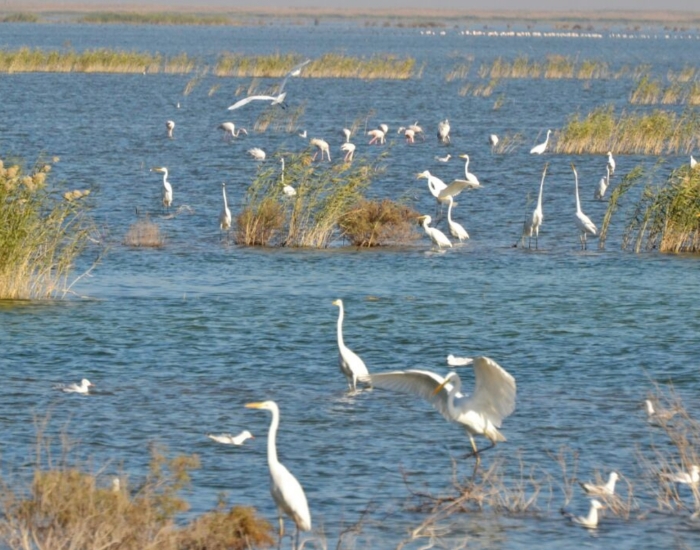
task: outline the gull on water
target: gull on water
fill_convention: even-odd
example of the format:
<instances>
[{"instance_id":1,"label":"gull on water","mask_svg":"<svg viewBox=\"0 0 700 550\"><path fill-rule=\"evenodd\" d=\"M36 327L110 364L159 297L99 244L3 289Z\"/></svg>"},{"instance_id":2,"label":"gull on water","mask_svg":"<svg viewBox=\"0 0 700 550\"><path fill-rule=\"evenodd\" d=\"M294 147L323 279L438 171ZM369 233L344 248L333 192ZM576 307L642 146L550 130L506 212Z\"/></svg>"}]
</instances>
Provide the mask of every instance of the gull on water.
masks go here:
<instances>
[{"instance_id":1,"label":"gull on water","mask_svg":"<svg viewBox=\"0 0 700 550\"><path fill-rule=\"evenodd\" d=\"M591 498L591 505L587 516L575 516L563 510L562 509L562 514L569 518L573 523L591 529L597 528L598 524L598 511L604 508L603 504L599 501Z\"/></svg>"},{"instance_id":2,"label":"gull on water","mask_svg":"<svg viewBox=\"0 0 700 550\"><path fill-rule=\"evenodd\" d=\"M67 385L61 384L54 386L54 389L58 389L62 391L67 393L71 393L88 394L90 387L95 386L87 379L83 378L80 384L75 383Z\"/></svg>"},{"instance_id":3,"label":"gull on water","mask_svg":"<svg viewBox=\"0 0 700 550\"><path fill-rule=\"evenodd\" d=\"M613 471L609 475L608 481L604 484L600 485L589 483L579 482L584 491L589 495L610 496L614 495L615 489L615 484L619 477L618 472Z\"/></svg>"},{"instance_id":4,"label":"gull on water","mask_svg":"<svg viewBox=\"0 0 700 550\"><path fill-rule=\"evenodd\" d=\"M235 445L239 446L243 444L247 439L254 439L254 437L249 430L243 430L239 435L234 436L229 433L215 434L207 434L207 437L218 443L230 445Z\"/></svg>"}]
</instances>

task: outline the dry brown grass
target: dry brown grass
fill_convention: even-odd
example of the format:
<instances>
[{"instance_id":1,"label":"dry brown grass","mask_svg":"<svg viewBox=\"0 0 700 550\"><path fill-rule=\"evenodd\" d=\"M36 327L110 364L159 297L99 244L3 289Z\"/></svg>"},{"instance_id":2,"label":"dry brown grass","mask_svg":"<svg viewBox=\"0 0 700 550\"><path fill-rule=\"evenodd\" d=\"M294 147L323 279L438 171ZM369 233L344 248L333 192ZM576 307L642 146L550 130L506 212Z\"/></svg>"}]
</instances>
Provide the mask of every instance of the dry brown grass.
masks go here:
<instances>
[{"instance_id":1,"label":"dry brown grass","mask_svg":"<svg viewBox=\"0 0 700 550\"><path fill-rule=\"evenodd\" d=\"M363 247L370 247L397 244L404 244L417 239L421 236L415 229L416 221L420 214L412 208L387 199L380 201L372 201L363 199L358 202L345 213L339 220L339 225L343 234L354 246Z\"/></svg>"},{"instance_id":2,"label":"dry brown grass","mask_svg":"<svg viewBox=\"0 0 700 550\"><path fill-rule=\"evenodd\" d=\"M165 240L158 225L147 217L138 220L130 226L124 238L124 245L132 247L157 248L165 246Z\"/></svg>"}]
</instances>

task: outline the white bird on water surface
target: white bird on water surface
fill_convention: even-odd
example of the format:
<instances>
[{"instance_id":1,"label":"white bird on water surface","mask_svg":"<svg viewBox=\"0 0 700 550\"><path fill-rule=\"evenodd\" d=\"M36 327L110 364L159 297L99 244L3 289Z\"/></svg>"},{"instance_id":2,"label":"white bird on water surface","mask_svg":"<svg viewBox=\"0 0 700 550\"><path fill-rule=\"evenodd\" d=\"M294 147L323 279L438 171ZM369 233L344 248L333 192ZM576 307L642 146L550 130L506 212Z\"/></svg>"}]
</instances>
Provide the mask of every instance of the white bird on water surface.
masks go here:
<instances>
[{"instance_id":1,"label":"white bird on water surface","mask_svg":"<svg viewBox=\"0 0 700 550\"><path fill-rule=\"evenodd\" d=\"M609 185L609 180L611 172L608 164L606 167L606 176L601 178L597 187L594 194L594 198L597 200L602 200L604 197L607 189Z\"/></svg>"},{"instance_id":2,"label":"white bird on water surface","mask_svg":"<svg viewBox=\"0 0 700 550\"><path fill-rule=\"evenodd\" d=\"M419 220L426 233L434 244L440 249L445 248L452 248L452 243L443 232L438 229L433 227L429 227L429 225L432 221L431 215L420 216Z\"/></svg>"},{"instance_id":3,"label":"white bird on water surface","mask_svg":"<svg viewBox=\"0 0 700 550\"><path fill-rule=\"evenodd\" d=\"M343 161L347 163L353 161L354 153L356 148L355 144L348 142L341 144L341 150L346 153Z\"/></svg>"},{"instance_id":4,"label":"white bird on water surface","mask_svg":"<svg viewBox=\"0 0 700 550\"><path fill-rule=\"evenodd\" d=\"M288 197L293 197L297 195L297 191L290 185L285 183L285 161L283 157L280 158L281 168L281 182L283 186L283 193Z\"/></svg>"},{"instance_id":5,"label":"white bird on water surface","mask_svg":"<svg viewBox=\"0 0 700 550\"><path fill-rule=\"evenodd\" d=\"M445 121L440 121L438 124L437 136L439 143L446 144L450 144L450 130L451 128L448 119L443 120Z\"/></svg>"},{"instance_id":6,"label":"white bird on water surface","mask_svg":"<svg viewBox=\"0 0 700 550\"><path fill-rule=\"evenodd\" d=\"M489 143L491 147L492 153L499 142L499 137L495 134L490 134L489 139Z\"/></svg>"},{"instance_id":7,"label":"white bird on water surface","mask_svg":"<svg viewBox=\"0 0 700 550\"><path fill-rule=\"evenodd\" d=\"M683 471L679 471L675 473L662 473L660 477L672 483L695 485L700 481L700 466L696 465L692 465L690 469L690 473Z\"/></svg>"},{"instance_id":8,"label":"white bird on water surface","mask_svg":"<svg viewBox=\"0 0 700 550\"><path fill-rule=\"evenodd\" d=\"M356 390L357 382L360 378L368 375L368 370L365 364L361 358L344 344L343 333L344 307L342 299L337 299L332 303L339 308L339 314L337 322L337 343L339 351L339 367L342 373L346 376L349 388L354 391Z\"/></svg>"},{"instance_id":9,"label":"white bird on water surface","mask_svg":"<svg viewBox=\"0 0 700 550\"><path fill-rule=\"evenodd\" d=\"M575 189L576 207L575 222L579 230L579 235L582 249L586 249L587 237L588 233L594 236L597 234L597 229L594 223L590 219L590 218L583 213L581 209L578 188L578 179L577 172L574 165L572 163L572 168L575 178Z\"/></svg>"},{"instance_id":10,"label":"white bird on water surface","mask_svg":"<svg viewBox=\"0 0 700 550\"><path fill-rule=\"evenodd\" d=\"M504 369L490 358L482 356L471 358L460 358L450 355L447 363L454 367L459 366L472 365L475 373L475 389L472 396L462 393L461 380L458 374L454 371L443 377L430 371L418 370L398 371L368 375L373 387L416 395L428 401L449 421L463 425L467 432L478 464L480 460L479 451L474 440L474 435L482 435L489 439L493 446L498 442L507 440L498 430L503 420L515 410L516 388L515 379Z\"/></svg>"},{"instance_id":11,"label":"white bird on water surface","mask_svg":"<svg viewBox=\"0 0 700 550\"><path fill-rule=\"evenodd\" d=\"M449 229L453 237L457 238L460 242L463 240L469 239L469 235L462 225L458 223L453 221L451 216L454 203L452 196L450 196L449 199L448 214L447 216Z\"/></svg>"},{"instance_id":12,"label":"white bird on water surface","mask_svg":"<svg viewBox=\"0 0 700 550\"><path fill-rule=\"evenodd\" d=\"M591 499L591 505L587 516L575 516L563 511L561 512L572 521L572 523L591 529L597 528L599 519L598 516L598 511L604 508L603 504L599 501L595 499Z\"/></svg>"},{"instance_id":13,"label":"white bird on water surface","mask_svg":"<svg viewBox=\"0 0 700 550\"><path fill-rule=\"evenodd\" d=\"M248 150L248 154L252 156L256 161L264 161L266 157L266 154L264 150L260 148L256 147L255 147Z\"/></svg>"},{"instance_id":14,"label":"white bird on water surface","mask_svg":"<svg viewBox=\"0 0 700 550\"><path fill-rule=\"evenodd\" d=\"M167 178L168 178L168 171L167 167L157 167L152 169L152 171L163 173L163 185L162 202L165 209L169 209L172 204L173 198L173 190L171 185Z\"/></svg>"},{"instance_id":15,"label":"white bird on water surface","mask_svg":"<svg viewBox=\"0 0 700 550\"><path fill-rule=\"evenodd\" d=\"M609 475L608 481L605 484L599 485L591 483L578 482L586 494L594 496L612 496L615 492L615 485L619 477L618 472L612 471Z\"/></svg>"},{"instance_id":16,"label":"white bird on water surface","mask_svg":"<svg viewBox=\"0 0 700 550\"><path fill-rule=\"evenodd\" d=\"M611 151L607 151L607 166L609 170L609 177L613 175L614 175L616 164L612 154Z\"/></svg>"},{"instance_id":17,"label":"white bird on water surface","mask_svg":"<svg viewBox=\"0 0 700 550\"><path fill-rule=\"evenodd\" d=\"M284 526L283 513L295 521L296 529L293 548L298 548L299 531L311 531L311 517L305 493L300 483L277 458L276 437L279 424L279 407L274 401L266 401L246 404L246 408L269 410L272 415L269 431L267 445L268 465L270 474L271 492L272 497L278 509L279 527L279 533L278 548L284 535Z\"/></svg>"},{"instance_id":18,"label":"white bird on water surface","mask_svg":"<svg viewBox=\"0 0 700 550\"><path fill-rule=\"evenodd\" d=\"M551 129L548 129L546 137L546 140L542 143L535 146L530 150L530 154L536 154L540 155L540 154L544 153L547 147L549 138L551 133Z\"/></svg>"},{"instance_id":19,"label":"white bird on water surface","mask_svg":"<svg viewBox=\"0 0 700 550\"><path fill-rule=\"evenodd\" d=\"M445 163L449 161L452 155L448 154L442 157L438 156L434 157L436 161Z\"/></svg>"},{"instance_id":20,"label":"white bird on water surface","mask_svg":"<svg viewBox=\"0 0 700 550\"><path fill-rule=\"evenodd\" d=\"M534 233L536 244L536 250L538 247L538 238L539 228L543 221L542 196L543 198L543 187L548 166L549 165L545 164L540 185L537 204L530 218L524 222L522 237L523 239L523 246L525 237L528 237L528 248L531 248L531 239Z\"/></svg>"},{"instance_id":21,"label":"white bird on water surface","mask_svg":"<svg viewBox=\"0 0 700 550\"><path fill-rule=\"evenodd\" d=\"M74 383L68 385L60 384L53 387L66 393L89 394L89 388L95 385L88 380L89 379L83 378L80 384Z\"/></svg>"},{"instance_id":22,"label":"white bird on water surface","mask_svg":"<svg viewBox=\"0 0 700 550\"><path fill-rule=\"evenodd\" d=\"M249 430L243 430L239 435L234 436L229 433L215 434L207 434L207 437L218 443L230 445L234 445L239 446L243 444L247 439L254 439L254 437Z\"/></svg>"},{"instance_id":23,"label":"white bird on water surface","mask_svg":"<svg viewBox=\"0 0 700 550\"><path fill-rule=\"evenodd\" d=\"M222 183L223 206L219 217L220 227L222 231L228 230L231 226L232 220L232 215L227 203L227 199L225 187L225 183Z\"/></svg>"},{"instance_id":24,"label":"white bird on water surface","mask_svg":"<svg viewBox=\"0 0 700 550\"><path fill-rule=\"evenodd\" d=\"M175 121L169 120L165 123L167 135L168 138L173 138L173 133L175 125Z\"/></svg>"},{"instance_id":25,"label":"white bird on water surface","mask_svg":"<svg viewBox=\"0 0 700 550\"><path fill-rule=\"evenodd\" d=\"M679 412L679 409L661 409L655 407L650 399L646 399L645 404L647 415L648 421L657 423L662 425L668 422L674 416Z\"/></svg>"}]
</instances>

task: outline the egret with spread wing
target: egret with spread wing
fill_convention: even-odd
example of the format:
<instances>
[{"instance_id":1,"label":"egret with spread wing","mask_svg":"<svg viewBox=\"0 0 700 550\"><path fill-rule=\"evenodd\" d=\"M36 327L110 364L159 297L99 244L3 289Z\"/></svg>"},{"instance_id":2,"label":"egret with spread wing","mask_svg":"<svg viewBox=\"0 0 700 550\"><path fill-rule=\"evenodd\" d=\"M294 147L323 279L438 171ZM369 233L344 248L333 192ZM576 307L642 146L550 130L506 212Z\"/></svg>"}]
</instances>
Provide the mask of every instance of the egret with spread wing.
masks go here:
<instances>
[{"instance_id":1,"label":"egret with spread wing","mask_svg":"<svg viewBox=\"0 0 700 550\"><path fill-rule=\"evenodd\" d=\"M228 110L235 110L253 101L270 101L270 105L276 105L283 104L286 97L286 92L283 91L286 83L290 77L297 76L301 73L301 69L306 65L312 61L308 59L294 67L284 78L275 96L269 95L253 95L240 100L229 107Z\"/></svg>"},{"instance_id":2,"label":"egret with spread wing","mask_svg":"<svg viewBox=\"0 0 700 550\"><path fill-rule=\"evenodd\" d=\"M460 376L455 372L450 372L445 378L430 371L418 370L397 371L386 373L371 374L368 378L375 388L392 390L416 395L428 401L449 421L461 424L465 427L478 463L480 458L473 435L482 435L489 439L493 447L497 442L507 440L498 430L504 418L508 417L515 410L516 386L515 379L492 359L482 356L471 359L449 356L448 363L453 366L472 364L475 374L475 389L472 396L462 393Z\"/></svg>"}]
</instances>

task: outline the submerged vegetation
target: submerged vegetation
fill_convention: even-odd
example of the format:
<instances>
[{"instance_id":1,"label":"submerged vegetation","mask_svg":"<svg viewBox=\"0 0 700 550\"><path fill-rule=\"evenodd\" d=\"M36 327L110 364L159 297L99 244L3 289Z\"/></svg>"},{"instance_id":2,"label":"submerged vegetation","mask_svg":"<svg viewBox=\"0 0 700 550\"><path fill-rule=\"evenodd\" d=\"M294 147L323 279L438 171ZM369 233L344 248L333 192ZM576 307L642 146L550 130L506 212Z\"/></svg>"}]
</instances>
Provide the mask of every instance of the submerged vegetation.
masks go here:
<instances>
[{"instance_id":1,"label":"submerged vegetation","mask_svg":"<svg viewBox=\"0 0 700 550\"><path fill-rule=\"evenodd\" d=\"M47 181L52 165L40 162L33 170L28 172L19 164L12 164L6 168L0 160L0 299L25 299L48 298L68 291L68 279L72 272L75 261L87 242L91 227L86 215L87 205L85 198L89 193L80 190L68 191L62 194Z\"/></svg>"}]
</instances>

